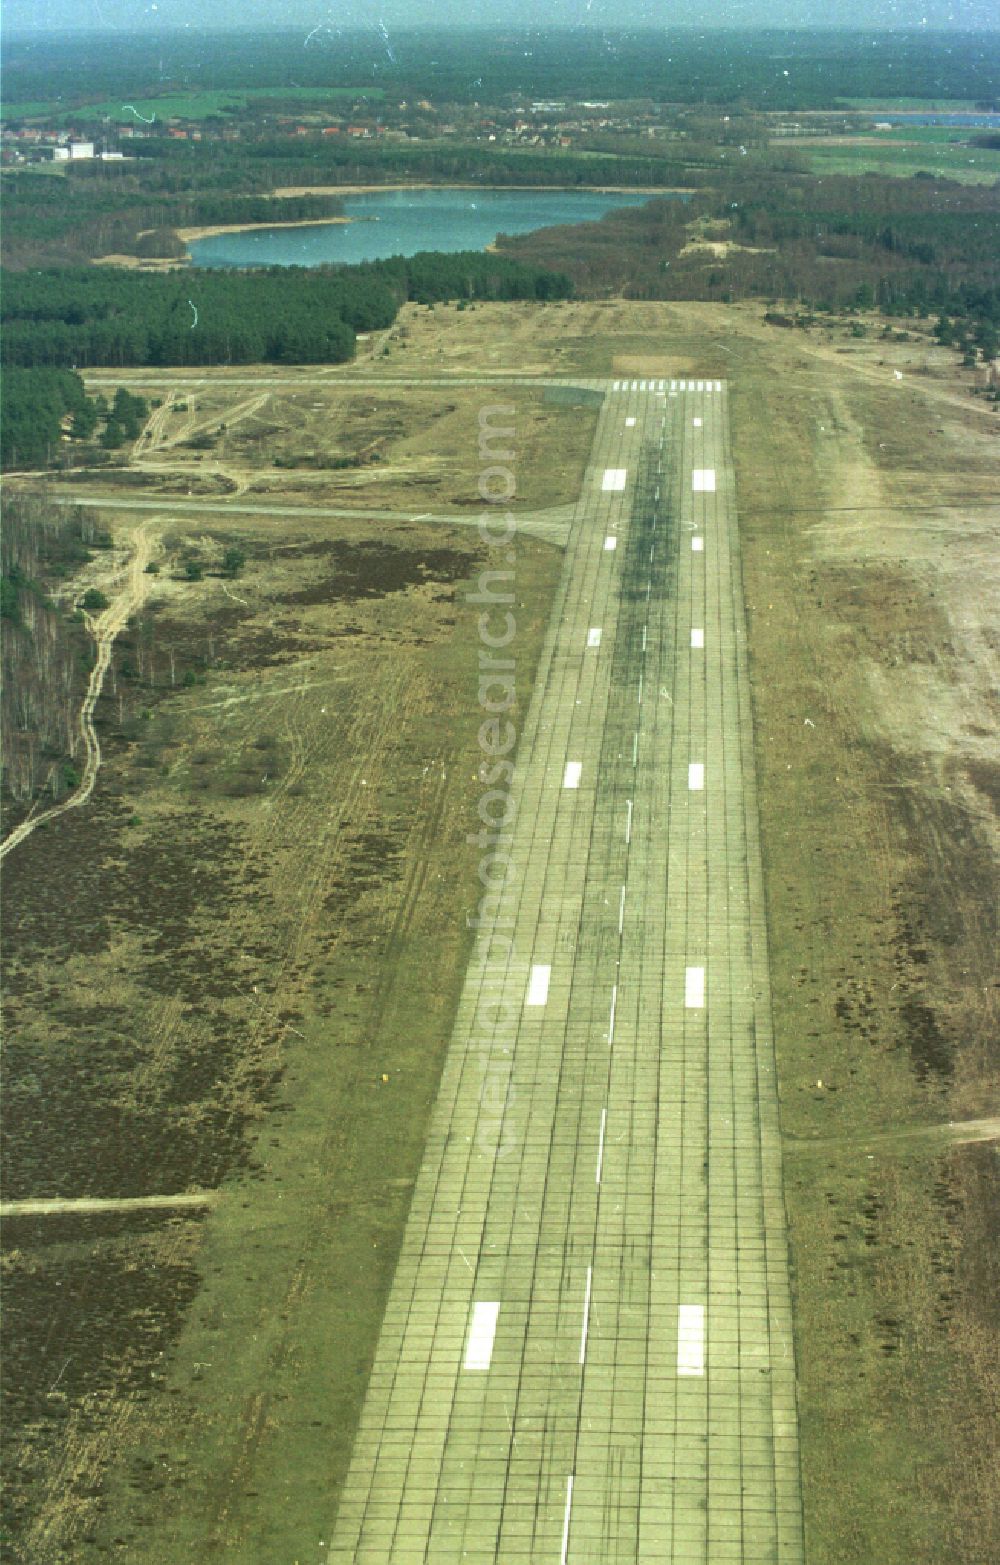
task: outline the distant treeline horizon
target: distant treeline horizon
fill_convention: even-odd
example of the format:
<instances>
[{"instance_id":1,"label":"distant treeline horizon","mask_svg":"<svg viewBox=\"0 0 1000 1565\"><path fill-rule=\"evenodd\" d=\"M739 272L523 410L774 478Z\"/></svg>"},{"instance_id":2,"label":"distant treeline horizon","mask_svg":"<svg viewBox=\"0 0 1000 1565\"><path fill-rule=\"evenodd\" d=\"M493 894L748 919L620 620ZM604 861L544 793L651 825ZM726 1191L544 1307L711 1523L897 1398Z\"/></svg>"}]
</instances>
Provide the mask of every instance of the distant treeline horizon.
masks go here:
<instances>
[{"instance_id":1,"label":"distant treeline horizon","mask_svg":"<svg viewBox=\"0 0 1000 1565\"><path fill-rule=\"evenodd\" d=\"M11 104L61 100L65 106L117 94L133 97L163 91L275 87L376 88L402 95L416 91L455 103L497 103L506 97L644 99L682 104L724 104L775 110L833 107L848 99L910 98L975 102L987 107L1000 104L1000 47L997 32L928 30L639 28L400 28L388 40L378 26L352 29L320 25L304 49L301 28L210 31L32 33L8 34L2 73L3 99ZM891 75L887 70L886 40L891 40Z\"/></svg>"}]
</instances>

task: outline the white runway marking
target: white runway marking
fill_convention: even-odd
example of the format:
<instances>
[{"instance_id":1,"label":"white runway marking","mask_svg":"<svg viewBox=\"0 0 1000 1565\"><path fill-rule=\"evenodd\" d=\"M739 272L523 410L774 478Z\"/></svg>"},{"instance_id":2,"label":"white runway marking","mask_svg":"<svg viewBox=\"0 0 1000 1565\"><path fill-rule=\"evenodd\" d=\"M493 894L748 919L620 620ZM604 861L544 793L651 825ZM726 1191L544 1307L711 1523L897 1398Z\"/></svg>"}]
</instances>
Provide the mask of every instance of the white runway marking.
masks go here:
<instances>
[{"instance_id":1,"label":"white runway marking","mask_svg":"<svg viewBox=\"0 0 1000 1565\"><path fill-rule=\"evenodd\" d=\"M630 842L631 838L631 833L633 806L633 801L627 799L626 804L626 822L625 841L627 846Z\"/></svg>"},{"instance_id":2,"label":"white runway marking","mask_svg":"<svg viewBox=\"0 0 1000 1565\"><path fill-rule=\"evenodd\" d=\"M690 763L688 769L688 788L692 791L699 791L704 789L704 775L705 771L704 764L700 763Z\"/></svg>"},{"instance_id":3,"label":"white runway marking","mask_svg":"<svg viewBox=\"0 0 1000 1565\"><path fill-rule=\"evenodd\" d=\"M638 742L638 733L635 733L633 739L633 753L632 762L634 768L637 764Z\"/></svg>"},{"instance_id":4,"label":"white runway marking","mask_svg":"<svg viewBox=\"0 0 1000 1565\"><path fill-rule=\"evenodd\" d=\"M697 536L692 537L691 546L693 552L704 552L704 540L702 536Z\"/></svg>"},{"instance_id":5,"label":"white runway marking","mask_svg":"<svg viewBox=\"0 0 1000 1565\"><path fill-rule=\"evenodd\" d=\"M546 1004L551 972L551 967L547 965L532 965L526 1002L527 1006L542 1006Z\"/></svg>"},{"instance_id":6,"label":"white runway marking","mask_svg":"<svg viewBox=\"0 0 1000 1565\"><path fill-rule=\"evenodd\" d=\"M592 1267L588 1265L587 1272L584 1307L583 1308L583 1317L579 1355L579 1364L584 1365L586 1354L586 1345L589 1326L589 1315L592 1286Z\"/></svg>"},{"instance_id":7,"label":"white runway marking","mask_svg":"<svg viewBox=\"0 0 1000 1565\"><path fill-rule=\"evenodd\" d=\"M708 469L694 469L692 473L692 492L716 492L716 474L715 469Z\"/></svg>"},{"instance_id":8,"label":"white runway marking","mask_svg":"<svg viewBox=\"0 0 1000 1565\"><path fill-rule=\"evenodd\" d=\"M605 538L604 545L604 550L608 552L616 550L617 541L616 537L610 535Z\"/></svg>"},{"instance_id":9,"label":"white runway marking","mask_svg":"<svg viewBox=\"0 0 1000 1565\"><path fill-rule=\"evenodd\" d=\"M700 966L692 966L685 969L685 1008L694 1009L704 1008L705 986L705 968Z\"/></svg>"},{"instance_id":10,"label":"white runway marking","mask_svg":"<svg viewBox=\"0 0 1000 1565\"><path fill-rule=\"evenodd\" d=\"M601 1184L607 1116L607 1108L602 1109L599 1137L599 1141L595 1181L598 1186Z\"/></svg>"},{"instance_id":11,"label":"white runway marking","mask_svg":"<svg viewBox=\"0 0 1000 1565\"><path fill-rule=\"evenodd\" d=\"M595 648L600 646L602 632L601 627L593 627L588 630L587 645L590 648Z\"/></svg>"},{"instance_id":12,"label":"white runway marking","mask_svg":"<svg viewBox=\"0 0 1000 1565\"><path fill-rule=\"evenodd\" d=\"M464 1365L465 1370L486 1371L490 1366L500 1305L499 1302L479 1302L474 1305L468 1336Z\"/></svg>"},{"instance_id":13,"label":"white runway marking","mask_svg":"<svg viewBox=\"0 0 1000 1565\"><path fill-rule=\"evenodd\" d=\"M623 884L621 888L618 927L619 935L623 930L624 909L626 893L626 888Z\"/></svg>"},{"instance_id":14,"label":"white runway marking","mask_svg":"<svg viewBox=\"0 0 1000 1565\"><path fill-rule=\"evenodd\" d=\"M647 626L644 624L642 631L642 651L645 652L647 644Z\"/></svg>"},{"instance_id":15,"label":"white runway marking","mask_svg":"<svg viewBox=\"0 0 1000 1565\"><path fill-rule=\"evenodd\" d=\"M691 648L698 649L704 648L704 632L703 628L692 628L691 633Z\"/></svg>"},{"instance_id":16,"label":"white runway marking","mask_svg":"<svg viewBox=\"0 0 1000 1565\"><path fill-rule=\"evenodd\" d=\"M602 481L602 490L618 492L625 490L627 475L627 469L609 469L604 470Z\"/></svg>"},{"instance_id":17,"label":"white runway marking","mask_svg":"<svg viewBox=\"0 0 1000 1565\"><path fill-rule=\"evenodd\" d=\"M643 694L643 675L640 671L638 686L638 704L641 706Z\"/></svg>"},{"instance_id":18,"label":"white runway marking","mask_svg":"<svg viewBox=\"0 0 1000 1565\"><path fill-rule=\"evenodd\" d=\"M615 1023L617 999L617 983L612 988L609 1021L609 1035L608 1039L609 1045L613 1044Z\"/></svg>"},{"instance_id":19,"label":"white runway marking","mask_svg":"<svg viewBox=\"0 0 1000 1565\"><path fill-rule=\"evenodd\" d=\"M582 762L576 761L571 761L566 763L563 782L564 788L571 789L575 789L579 787L582 771Z\"/></svg>"},{"instance_id":20,"label":"white runway marking","mask_svg":"<svg viewBox=\"0 0 1000 1565\"><path fill-rule=\"evenodd\" d=\"M630 428L635 427L636 423L636 418L631 416L626 418L625 423L625 428Z\"/></svg>"},{"instance_id":21,"label":"white runway marking","mask_svg":"<svg viewBox=\"0 0 1000 1565\"><path fill-rule=\"evenodd\" d=\"M560 1560L560 1565L566 1565L567 1560L574 1479L574 1475L568 1475L567 1486Z\"/></svg>"},{"instance_id":22,"label":"white runway marking","mask_svg":"<svg viewBox=\"0 0 1000 1565\"><path fill-rule=\"evenodd\" d=\"M682 1376L704 1376L704 1363L705 1311L702 1305L679 1305L678 1313L677 1375Z\"/></svg>"},{"instance_id":23,"label":"white runway marking","mask_svg":"<svg viewBox=\"0 0 1000 1565\"><path fill-rule=\"evenodd\" d=\"M693 428L699 428L703 427L703 420L699 417L695 417L693 420Z\"/></svg>"}]
</instances>

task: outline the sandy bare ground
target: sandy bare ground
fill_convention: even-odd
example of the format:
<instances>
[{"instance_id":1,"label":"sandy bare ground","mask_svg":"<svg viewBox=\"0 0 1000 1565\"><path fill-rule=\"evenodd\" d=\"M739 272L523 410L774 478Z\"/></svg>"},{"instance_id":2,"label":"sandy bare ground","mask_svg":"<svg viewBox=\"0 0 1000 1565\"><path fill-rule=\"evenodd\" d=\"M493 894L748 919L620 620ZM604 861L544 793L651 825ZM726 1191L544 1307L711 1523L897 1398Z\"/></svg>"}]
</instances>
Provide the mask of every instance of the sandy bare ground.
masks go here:
<instances>
[{"instance_id":1,"label":"sandy bare ground","mask_svg":"<svg viewBox=\"0 0 1000 1565\"><path fill-rule=\"evenodd\" d=\"M147 597L152 578L145 572L158 544L157 535L151 534L146 524L140 524L133 536L134 547L121 591L100 615L87 618L95 641L97 654L80 713L80 730L85 750L84 769L79 788L63 801L40 813L30 815L0 843L0 860L28 837L38 826L88 802L93 792L101 762L101 749L92 717L110 662L112 649L117 636Z\"/></svg>"}]
</instances>

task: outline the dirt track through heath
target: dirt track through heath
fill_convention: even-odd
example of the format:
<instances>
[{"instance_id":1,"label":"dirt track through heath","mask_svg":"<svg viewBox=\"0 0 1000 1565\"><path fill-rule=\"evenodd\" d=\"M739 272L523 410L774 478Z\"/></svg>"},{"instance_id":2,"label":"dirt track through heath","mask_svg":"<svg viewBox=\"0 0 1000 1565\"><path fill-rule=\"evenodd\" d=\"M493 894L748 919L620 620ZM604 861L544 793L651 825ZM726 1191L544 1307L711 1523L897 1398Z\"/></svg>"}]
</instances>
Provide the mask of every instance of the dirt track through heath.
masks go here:
<instances>
[{"instance_id":1,"label":"dirt track through heath","mask_svg":"<svg viewBox=\"0 0 1000 1565\"><path fill-rule=\"evenodd\" d=\"M87 617L95 640L96 657L80 712L80 730L85 750L85 763L79 787L63 801L38 814L30 815L0 843L0 860L20 844L40 825L86 803L93 792L101 762L101 747L93 722L94 710L101 693L116 638L145 600L152 578L145 572L158 544L158 536L150 533L145 525L139 525L133 536L133 554L127 565L121 590L104 611L95 617Z\"/></svg>"}]
</instances>

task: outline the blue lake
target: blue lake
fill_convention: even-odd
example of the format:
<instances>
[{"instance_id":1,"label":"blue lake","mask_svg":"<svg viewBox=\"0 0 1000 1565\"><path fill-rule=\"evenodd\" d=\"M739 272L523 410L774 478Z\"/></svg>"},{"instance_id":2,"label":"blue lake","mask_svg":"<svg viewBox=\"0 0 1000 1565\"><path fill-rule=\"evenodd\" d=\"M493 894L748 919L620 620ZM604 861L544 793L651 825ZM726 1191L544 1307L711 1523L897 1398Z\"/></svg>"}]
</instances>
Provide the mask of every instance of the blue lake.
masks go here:
<instances>
[{"instance_id":1,"label":"blue lake","mask_svg":"<svg viewBox=\"0 0 1000 1565\"><path fill-rule=\"evenodd\" d=\"M307 266L335 263L350 264L425 251L480 250L494 241L498 233L519 234L548 226L595 220L620 207L642 205L651 197L640 192L606 193L583 191L490 190L441 188L424 190L382 191L343 198L344 215L358 220L344 224L317 223L304 227L283 227L222 234L194 241L189 246L192 264L204 267Z\"/></svg>"}]
</instances>

